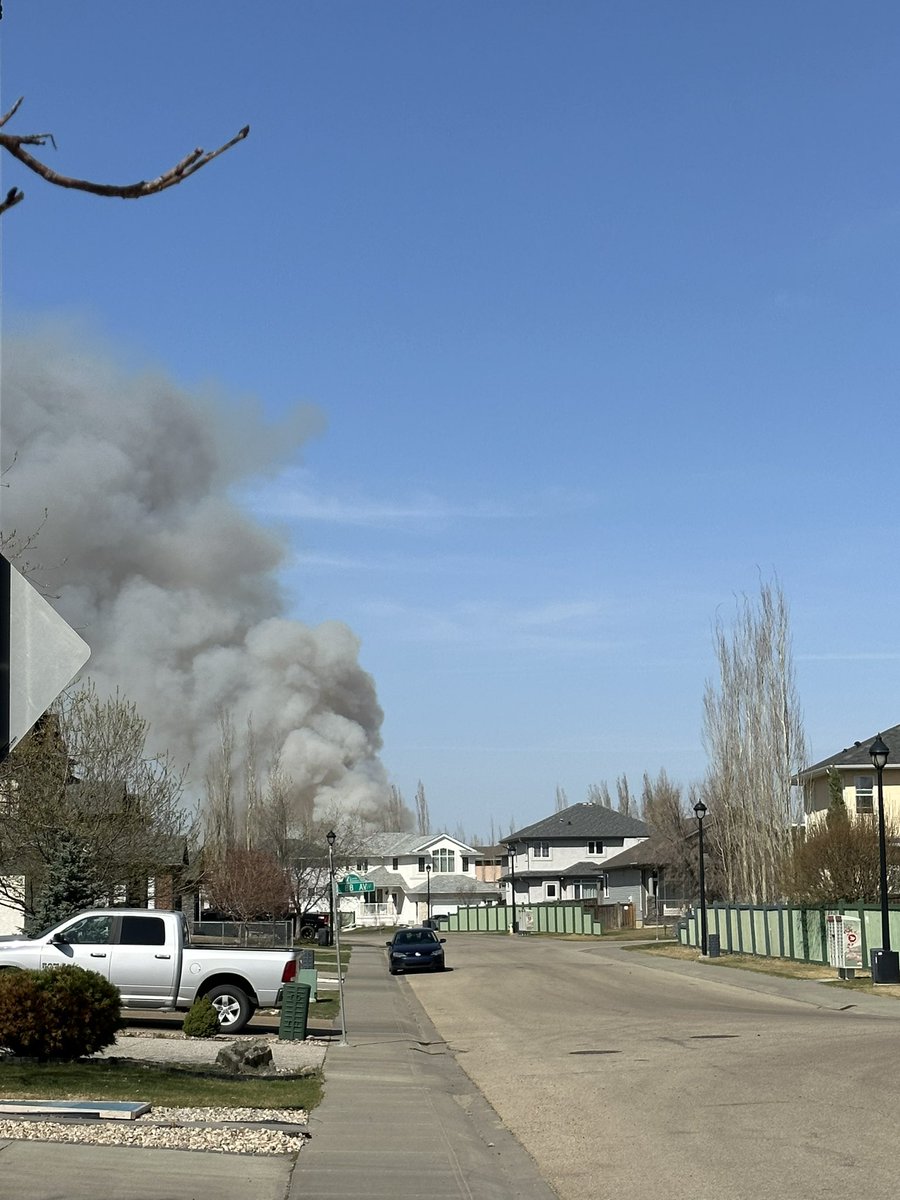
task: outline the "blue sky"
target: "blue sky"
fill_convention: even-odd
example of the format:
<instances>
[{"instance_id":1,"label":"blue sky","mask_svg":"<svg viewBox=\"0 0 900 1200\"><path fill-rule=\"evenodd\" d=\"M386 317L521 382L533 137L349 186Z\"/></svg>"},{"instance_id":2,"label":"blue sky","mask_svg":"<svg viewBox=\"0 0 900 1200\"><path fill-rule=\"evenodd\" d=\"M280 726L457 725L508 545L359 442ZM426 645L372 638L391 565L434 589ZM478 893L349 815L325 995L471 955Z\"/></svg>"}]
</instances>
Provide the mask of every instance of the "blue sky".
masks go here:
<instances>
[{"instance_id":1,"label":"blue sky","mask_svg":"<svg viewBox=\"0 0 900 1200\"><path fill-rule=\"evenodd\" d=\"M552 809L557 784L576 802L591 783L665 769L686 784L704 774L701 711L704 680L714 671L710 630L759 579L777 573L791 604L797 672L813 760L898 720L894 469L887 453L897 393L900 218L896 140L900 9L887 3L479 2L214 3L6 0L1 30L3 108L25 93L14 131L54 131L58 170L124 182L159 172L195 145L216 146L249 121L251 138L182 186L136 204L59 192L4 161L2 186L23 185L27 201L3 218L3 323L11 331L59 317L93 331L125 365L157 364L185 386L258 408L272 423L303 403L320 409L324 429L283 472L256 480L242 502L288 534L293 554L283 577L291 614L310 623L339 617L357 632L385 714L383 764L409 800L422 779L435 821L475 832L533 821Z\"/></svg>"}]
</instances>

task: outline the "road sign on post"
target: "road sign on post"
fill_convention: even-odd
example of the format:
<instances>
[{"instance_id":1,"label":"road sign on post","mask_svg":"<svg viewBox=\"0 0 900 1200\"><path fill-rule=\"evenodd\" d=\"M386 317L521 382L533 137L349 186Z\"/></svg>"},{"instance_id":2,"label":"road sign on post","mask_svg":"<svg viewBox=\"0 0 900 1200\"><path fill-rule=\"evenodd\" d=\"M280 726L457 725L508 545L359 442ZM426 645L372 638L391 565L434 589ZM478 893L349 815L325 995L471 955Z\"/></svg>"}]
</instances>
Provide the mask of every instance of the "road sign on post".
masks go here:
<instances>
[{"instance_id":1,"label":"road sign on post","mask_svg":"<svg viewBox=\"0 0 900 1200\"><path fill-rule=\"evenodd\" d=\"M340 894L352 894L369 893L375 891L375 886L374 882L362 878L357 874L350 872L338 883L338 890Z\"/></svg>"},{"instance_id":2,"label":"road sign on post","mask_svg":"<svg viewBox=\"0 0 900 1200\"><path fill-rule=\"evenodd\" d=\"M90 648L45 598L0 554L0 761L6 758L10 750L30 729L90 658Z\"/></svg>"}]
</instances>

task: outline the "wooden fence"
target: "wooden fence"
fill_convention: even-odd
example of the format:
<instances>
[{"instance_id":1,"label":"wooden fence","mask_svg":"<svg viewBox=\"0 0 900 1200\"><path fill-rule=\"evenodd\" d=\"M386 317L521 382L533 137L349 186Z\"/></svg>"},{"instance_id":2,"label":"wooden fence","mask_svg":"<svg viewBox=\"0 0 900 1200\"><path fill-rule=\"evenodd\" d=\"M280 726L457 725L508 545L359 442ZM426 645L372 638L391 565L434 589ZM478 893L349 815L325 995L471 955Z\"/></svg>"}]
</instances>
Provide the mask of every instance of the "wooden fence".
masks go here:
<instances>
[{"instance_id":1,"label":"wooden fence","mask_svg":"<svg viewBox=\"0 0 900 1200\"><path fill-rule=\"evenodd\" d=\"M861 919L862 961L868 964L870 949L882 947L881 911L878 905L803 908L789 905L752 906L715 903L707 906L707 933L719 938L720 952L751 954L826 964L828 960L826 925L827 914L832 911ZM678 935L683 944L700 947L700 909L695 908ZM892 945L900 945L900 907L889 912Z\"/></svg>"},{"instance_id":2,"label":"wooden fence","mask_svg":"<svg viewBox=\"0 0 900 1200\"><path fill-rule=\"evenodd\" d=\"M634 905L606 905L543 903L539 904L516 905L516 919L521 933L574 934L601 936L606 931L635 927ZM512 909L507 905L463 907L441 919L441 924L451 931L507 933L512 925Z\"/></svg>"}]
</instances>

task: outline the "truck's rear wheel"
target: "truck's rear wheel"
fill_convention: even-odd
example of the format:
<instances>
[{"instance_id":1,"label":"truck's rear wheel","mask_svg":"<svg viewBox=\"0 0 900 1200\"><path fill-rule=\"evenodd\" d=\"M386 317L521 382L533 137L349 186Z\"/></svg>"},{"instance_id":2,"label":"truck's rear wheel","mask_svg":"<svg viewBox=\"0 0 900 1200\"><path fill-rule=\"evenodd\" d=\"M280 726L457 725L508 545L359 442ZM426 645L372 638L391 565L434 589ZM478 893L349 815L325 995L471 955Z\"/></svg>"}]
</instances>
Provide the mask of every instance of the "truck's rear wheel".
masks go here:
<instances>
[{"instance_id":1,"label":"truck's rear wheel","mask_svg":"<svg viewBox=\"0 0 900 1200\"><path fill-rule=\"evenodd\" d=\"M253 1014L253 1007L246 993L235 985L223 984L211 988L206 994L217 1011L220 1030L224 1033L236 1033L243 1029Z\"/></svg>"}]
</instances>

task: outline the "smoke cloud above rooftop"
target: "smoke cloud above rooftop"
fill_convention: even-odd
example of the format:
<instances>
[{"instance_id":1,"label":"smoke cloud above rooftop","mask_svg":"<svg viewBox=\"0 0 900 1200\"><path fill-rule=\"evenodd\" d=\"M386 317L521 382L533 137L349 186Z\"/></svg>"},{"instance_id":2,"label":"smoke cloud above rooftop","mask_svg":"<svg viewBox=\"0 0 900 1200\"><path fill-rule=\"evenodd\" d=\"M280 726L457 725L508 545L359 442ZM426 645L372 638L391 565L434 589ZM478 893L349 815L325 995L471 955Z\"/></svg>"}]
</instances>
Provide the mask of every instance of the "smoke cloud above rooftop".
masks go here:
<instances>
[{"instance_id":1,"label":"smoke cloud above rooftop","mask_svg":"<svg viewBox=\"0 0 900 1200\"><path fill-rule=\"evenodd\" d=\"M323 427L320 413L300 405L286 423L266 424L256 403L183 387L158 371L124 369L111 351L69 329L51 327L4 339L2 386L2 531L26 538L39 529L34 546L25 553L35 581L93 649L87 671L101 693L123 692L150 722L150 744L188 767L192 789L199 795L210 755L217 750L219 713L230 713L240 749L242 729L251 718L261 763L277 754L304 802L376 812L389 792L378 754L382 716L373 680L358 664L359 640L338 620L310 627L288 616L277 577L287 549L281 538L243 511L232 497L237 486L296 462L303 443Z\"/></svg>"}]
</instances>

